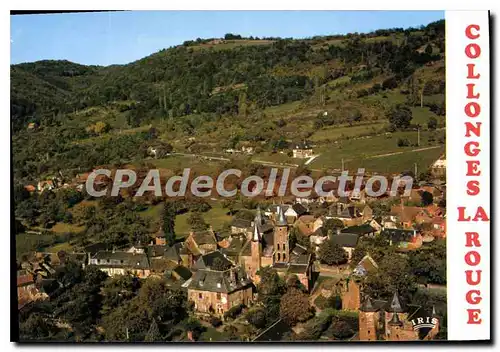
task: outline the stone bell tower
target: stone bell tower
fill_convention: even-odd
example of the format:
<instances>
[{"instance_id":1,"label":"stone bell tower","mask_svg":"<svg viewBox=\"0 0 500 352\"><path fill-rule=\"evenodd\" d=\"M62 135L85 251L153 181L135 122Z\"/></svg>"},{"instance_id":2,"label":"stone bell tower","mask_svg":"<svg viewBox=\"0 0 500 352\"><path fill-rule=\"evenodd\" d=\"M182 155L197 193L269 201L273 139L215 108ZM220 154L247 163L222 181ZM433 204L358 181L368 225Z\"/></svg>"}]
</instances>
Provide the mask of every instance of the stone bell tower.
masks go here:
<instances>
[{"instance_id":1,"label":"stone bell tower","mask_svg":"<svg viewBox=\"0 0 500 352\"><path fill-rule=\"evenodd\" d=\"M274 263L288 263L289 259L289 251L290 253L289 244L289 233L288 224L284 214L281 206L278 206L276 219L275 223L274 234L274 242L273 244L275 253L274 258Z\"/></svg>"}]
</instances>

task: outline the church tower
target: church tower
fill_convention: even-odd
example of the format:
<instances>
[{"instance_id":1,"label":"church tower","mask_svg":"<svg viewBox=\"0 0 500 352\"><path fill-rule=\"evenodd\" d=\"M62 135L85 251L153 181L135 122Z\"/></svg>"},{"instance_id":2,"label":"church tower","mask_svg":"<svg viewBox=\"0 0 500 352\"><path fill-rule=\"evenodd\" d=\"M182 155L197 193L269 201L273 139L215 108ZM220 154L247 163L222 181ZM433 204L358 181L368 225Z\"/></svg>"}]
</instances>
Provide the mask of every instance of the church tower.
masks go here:
<instances>
[{"instance_id":1,"label":"church tower","mask_svg":"<svg viewBox=\"0 0 500 352\"><path fill-rule=\"evenodd\" d=\"M362 341L374 341L378 340L378 332L380 313L378 308L376 308L371 298L368 295L360 308L359 315L359 339Z\"/></svg>"},{"instance_id":2,"label":"church tower","mask_svg":"<svg viewBox=\"0 0 500 352\"><path fill-rule=\"evenodd\" d=\"M257 222L254 222L251 241L251 263L249 267L249 274L252 279L256 281L257 273L260 269L261 265L261 234Z\"/></svg>"},{"instance_id":3,"label":"church tower","mask_svg":"<svg viewBox=\"0 0 500 352\"><path fill-rule=\"evenodd\" d=\"M289 244L289 237L288 224L284 214L281 206L278 206L276 219L274 231L274 252L275 250L274 261L276 263L288 263L289 259L289 251L290 253Z\"/></svg>"}]
</instances>

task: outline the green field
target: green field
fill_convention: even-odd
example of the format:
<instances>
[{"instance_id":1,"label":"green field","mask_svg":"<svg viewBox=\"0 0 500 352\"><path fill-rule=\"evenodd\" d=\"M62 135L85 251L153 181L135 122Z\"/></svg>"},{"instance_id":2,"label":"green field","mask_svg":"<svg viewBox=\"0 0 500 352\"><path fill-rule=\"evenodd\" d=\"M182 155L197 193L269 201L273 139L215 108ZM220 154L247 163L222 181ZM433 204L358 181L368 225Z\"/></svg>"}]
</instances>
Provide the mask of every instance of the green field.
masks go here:
<instances>
[{"instance_id":1,"label":"green field","mask_svg":"<svg viewBox=\"0 0 500 352\"><path fill-rule=\"evenodd\" d=\"M227 209L223 209L220 204L220 202L211 202L212 209L205 213L201 213L206 223L209 223L212 227L214 231L221 230L224 224L231 221L232 217L227 214ZM187 213L176 216L175 231L177 237L184 237L188 235L190 230L190 227L187 222L190 213Z\"/></svg>"},{"instance_id":2,"label":"green field","mask_svg":"<svg viewBox=\"0 0 500 352\"><path fill-rule=\"evenodd\" d=\"M208 201L212 208L207 212L202 214L205 222L210 224L215 231L221 230L225 223L231 221L232 217L226 214L228 210L221 207L221 203L218 201ZM187 222L190 212L176 216L175 231L177 237L181 238L185 237L189 234L190 228ZM154 206L150 206L147 210L142 211L140 215L145 218L148 218L154 222L160 221L161 213L163 206L161 203Z\"/></svg>"},{"instance_id":3,"label":"green field","mask_svg":"<svg viewBox=\"0 0 500 352\"><path fill-rule=\"evenodd\" d=\"M344 159L344 169L349 168L363 166L369 171L376 172L383 172L389 169L399 169L408 163L405 159L410 159L409 162L418 162L412 160L419 157L419 154L430 154L432 159L435 155L434 150L439 148L416 152L407 153L412 150L440 145L436 142L431 145L428 144L428 138L431 132L425 131L420 132L420 147L398 147L397 142L399 138L406 138L412 143L416 144L417 140L417 132L396 132L391 134L345 140L339 141L334 145L322 146L314 154L322 154L310 164L310 168L319 169L330 169L328 168L340 169L342 164L342 159ZM379 157L372 159L374 156L403 152L405 153L392 156L395 161L392 162L392 166L388 169L387 158L390 156ZM436 138L444 133L444 130L435 132ZM429 161L429 164L436 159ZM401 170L394 170L395 173Z\"/></svg>"},{"instance_id":4,"label":"green field","mask_svg":"<svg viewBox=\"0 0 500 352\"><path fill-rule=\"evenodd\" d=\"M311 141L316 142L327 140L333 140L344 137L353 137L373 132L379 132L383 127L388 124L385 122L378 122L374 123L369 123L360 125L356 125L351 127L347 126L333 126L329 127L319 130L313 134L310 138Z\"/></svg>"},{"instance_id":5,"label":"green field","mask_svg":"<svg viewBox=\"0 0 500 352\"><path fill-rule=\"evenodd\" d=\"M412 112L412 117L413 115L412 122L414 124L420 124L422 127L427 128L427 124L429 120L430 117L435 117L439 123L437 124L444 123L445 117L443 116L439 116L434 113L427 108L426 107L420 108L422 107L413 107L411 108Z\"/></svg>"},{"instance_id":6,"label":"green field","mask_svg":"<svg viewBox=\"0 0 500 352\"><path fill-rule=\"evenodd\" d=\"M401 154L394 155L371 159L362 159L350 161L345 163L345 168L348 170L356 170L361 167L368 171L382 173L399 173L405 171L414 171L415 163L417 164L417 172L420 173L424 171L445 152L445 146L441 146L438 148L414 152L410 151L407 151Z\"/></svg>"}]
</instances>

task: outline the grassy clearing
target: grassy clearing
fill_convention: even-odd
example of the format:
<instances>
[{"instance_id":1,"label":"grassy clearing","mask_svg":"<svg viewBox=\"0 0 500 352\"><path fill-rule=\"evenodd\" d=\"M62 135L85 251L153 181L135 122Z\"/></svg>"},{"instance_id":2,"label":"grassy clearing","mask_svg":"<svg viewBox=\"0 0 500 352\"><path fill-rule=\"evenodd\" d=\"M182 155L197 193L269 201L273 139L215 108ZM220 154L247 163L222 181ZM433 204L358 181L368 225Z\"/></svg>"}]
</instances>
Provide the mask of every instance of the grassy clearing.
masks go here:
<instances>
[{"instance_id":1,"label":"grassy clearing","mask_svg":"<svg viewBox=\"0 0 500 352\"><path fill-rule=\"evenodd\" d=\"M73 248L68 242L64 242L64 243L57 244L53 246L49 247L44 250L47 252L56 253L62 250L66 252L72 252Z\"/></svg>"},{"instance_id":2,"label":"grassy clearing","mask_svg":"<svg viewBox=\"0 0 500 352\"><path fill-rule=\"evenodd\" d=\"M267 107L264 109L264 113L269 116L281 115L282 114L291 113L298 109L300 107L301 101L293 101L295 102L286 103L281 105L275 106Z\"/></svg>"},{"instance_id":3,"label":"grassy clearing","mask_svg":"<svg viewBox=\"0 0 500 352\"><path fill-rule=\"evenodd\" d=\"M269 40L225 40L218 44L202 44L194 46L188 47L196 51L205 49L219 50L223 50L232 49L238 47L248 46L261 45L270 45L275 41Z\"/></svg>"},{"instance_id":4,"label":"grassy clearing","mask_svg":"<svg viewBox=\"0 0 500 352\"><path fill-rule=\"evenodd\" d=\"M438 148L425 150L423 151L407 151L401 154L372 159L362 159L346 162L346 169L351 170L357 170L357 168L362 167L371 172L388 173L392 174L394 173L398 173L409 170L414 171L415 163L417 164L417 172L420 173L424 171L444 153L445 147L441 146Z\"/></svg>"},{"instance_id":5,"label":"grassy clearing","mask_svg":"<svg viewBox=\"0 0 500 352\"><path fill-rule=\"evenodd\" d=\"M162 209L163 209L163 202L152 206L150 206L145 210L140 212L139 215L144 218L146 219L146 218L154 221L160 218Z\"/></svg>"},{"instance_id":6,"label":"grassy clearing","mask_svg":"<svg viewBox=\"0 0 500 352\"><path fill-rule=\"evenodd\" d=\"M420 108L422 107L411 107L413 119L412 117L412 123L417 124L419 124L426 127L428 122L429 118L433 116L437 119L438 123L443 122L444 122L445 118L444 116L439 116L434 113L431 111L426 107Z\"/></svg>"},{"instance_id":7,"label":"grassy clearing","mask_svg":"<svg viewBox=\"0 0 500 352\"><path fill-rule=\"evenodd\" d=\"M228 335L223 332L221 332L212 327L208 327L207 330L202 333L199 340L201 341L210 342L223 341L227 341L228 339Z\"/></svg>"},{"instance_id":8,"label":"grassy clearing","mask_svg":"<svg viewBox=\"0 0 500 352\"><path fill-rule=\"evenodd\" d=\"M296 164L301 160L297 159L294 159L286 154L287 153L286 149L283 154L279 152L275 153L265 152L254 156L253 161L264 161L272 163L276 163L278 164L283 163Z\"/></svg>"},{"instance_id":9,"label":"grassy clearing","mask_svg":"<svg viewBox=\"0 0 500 352\"><path fill-rule=\"evenodd\" d=\"M78 233L84 230L86 226L79 226L71 224L63 223L59 222L54 225L50 230L57 234L68 233Z\"/></svg>"},{"instance_id":10,"label":"grassy clearing","mask_svg":"<svg viewBox=\"0 0 500 352\"><path fill-rule=\"evenodd\" d=\"M340 169L342 164L342 159L344 159L344 167L349 169L353 165L363 165L368 161L366 169L370 171L382 172L386 168L386 162L385 158L377 158L372 160L369 158L379 155L391 153L407 152L412 150L430 146L427 142L430 132L424 131L420 132L421 140L420 147L398 147L397 142L399 138L406 138L412 143L416 144L417 140L417 131L406 131L404 132L397 132L390 135L383 135L345 140L340 141L333 145L324 146L318 149L317 153L322 154L310 164L310 168L318 168L327 169L329 168ZM402 158L400 157L395 159L403 159L407 158L411 160L417 157L417 153L427 153L430 151L422 151L413 153ZM445 131L439 131L435 133L436 139ZM435 141L433 145L439 145ZM370 159L369 161L363 159Z\"/></svg>"},{"instance_id":11,"label":"grassy clearing","mask_svg":"<svg viewBox=\"0 0 500 352\"><path fill-rule=\"evenodd\" d=\"M147 161L157 168L175 171L175 172L183 170L185 168L191 168L191 175L196 174L202 173L204 175L209 175L216 172L220 166L225 161L215 160L210 160L198 157L177 155L173 155L162 159L151 159ZM218 158L222 155L217 155Z\"/></svg>"},{"instance_id":12,"label":"grassy clearing","mask_svg":"<svg viewBox=\"0 0 500 352\"><path fill-rule=\"evenodd\" d=\"M356 125L351 127L347 126L334 126L328 127L324 129L319 130L313 134L309 139L316 142L331 139L329 140L337 139L343 137L353 137L372 132L377 132L381 130L386 124L386 122L378 122L374 123L360 125Z\"/></svg>"},{"instance_id":13,"label":"grassy clearing","mask_svg":"<svg viewBox=\"0 0 500 352\"><path fill-rule=\"evenodd\" d=\"M212 208L207 212L202 214L205 222L211 225L215 231L221 230L225 223L231 221L232 217L227 214L227 209L222 208L219 202L211 202ZM187 213L176 216L175 232L177 237L184 237L188 235L190 230L190 227L187 222L190 213Z\"/></svg>"},{"instance_id":14,"label":"grassy clearing","mask_svg":"<svg viewBox=\"0 0 500 352\"><path fill-rule=\"evenodd\" d=\"M71 251L72 248L68 241L68 237L64 236L48 234L31 234L24 233L16 235L15 239L16 245L16 257L20 259L20 255L27 254L37 251L45 251L56 252L62 250Z\"/></svg>"}]
</instances>

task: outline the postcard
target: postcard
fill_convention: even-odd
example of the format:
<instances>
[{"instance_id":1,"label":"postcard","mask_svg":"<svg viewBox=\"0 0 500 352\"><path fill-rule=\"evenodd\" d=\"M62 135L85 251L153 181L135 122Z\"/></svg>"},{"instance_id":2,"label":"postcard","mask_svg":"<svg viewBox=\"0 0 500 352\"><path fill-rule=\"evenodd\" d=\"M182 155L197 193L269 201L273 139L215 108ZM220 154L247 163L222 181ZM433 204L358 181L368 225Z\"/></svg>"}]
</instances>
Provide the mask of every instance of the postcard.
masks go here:
<instances>
[{"instance_id":1,"label":"postcard","mask_svg":"<svg viewBox=\"0 0 500 352\"><path fill-rule=\"evenodd\" d=\"M14 247L12 278L11 340L16 342L127 343L324 343L491 341L491 208L490 13L486 11L157 11L11 12L11 89L12 207L11 242Z\"/></svg>"}]
</instances>

